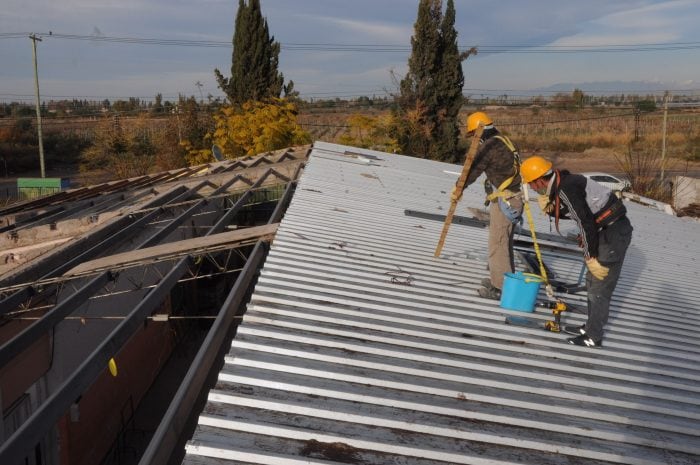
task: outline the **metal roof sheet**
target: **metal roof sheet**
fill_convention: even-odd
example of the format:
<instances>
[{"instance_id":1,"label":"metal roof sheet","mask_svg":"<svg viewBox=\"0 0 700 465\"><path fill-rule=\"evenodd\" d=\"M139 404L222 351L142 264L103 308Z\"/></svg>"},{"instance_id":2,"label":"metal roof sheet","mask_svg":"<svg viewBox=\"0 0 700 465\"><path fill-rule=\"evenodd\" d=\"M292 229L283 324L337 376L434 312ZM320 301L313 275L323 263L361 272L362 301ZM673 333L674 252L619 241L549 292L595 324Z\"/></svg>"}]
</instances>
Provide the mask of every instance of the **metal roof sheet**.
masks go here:
<instances>
[{"instance_id":1,"label":"metal roof sheet","mask_svg":"<svg viewBox=\"0 0 700 465\"><path fill-rule=\"evenodd\" d=\"M563 334L504 324L504 315L523 313L504 310L495 301L482 299L475 292L486 273L487 228L452 224L440 259L433 256L443 223L405 215L406 210L446 214L450 192L461 166L317 142L290 206L282 222L237 335L187 448L184 463L305 464L354 463L455 464L700 464L700 327L698 273L700 225L626 201L635 232L612 303L604 348L588 349L565 344ZM562 277L576 281L582 266L576 252L555 249L545 253L547 263ZM456 214L471 216L468 206L482 206L483 193L478 182L468 188ZM532 204L539 233L549 233L549 224ZM552 316L540 308L529 317L544 321ZM585 306L585 292L564 297ZM567 321L582 322L583 315L565 314Z\"/></svg>"}]
</instances>

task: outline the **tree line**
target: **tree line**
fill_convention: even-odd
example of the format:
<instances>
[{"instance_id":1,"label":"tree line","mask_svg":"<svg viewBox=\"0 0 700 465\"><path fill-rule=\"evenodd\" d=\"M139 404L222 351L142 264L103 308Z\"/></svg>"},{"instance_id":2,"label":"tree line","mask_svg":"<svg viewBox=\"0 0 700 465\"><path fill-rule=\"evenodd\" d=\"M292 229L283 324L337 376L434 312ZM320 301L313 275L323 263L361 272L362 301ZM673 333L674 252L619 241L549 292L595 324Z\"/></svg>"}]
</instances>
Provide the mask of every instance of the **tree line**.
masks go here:
<instances>
[{"instance_id":1,"label":"tree line","mask_svg":"<svg viewBox=\"0 0 700 465\"><path fill-rule=\"evenodd\" d=\"M61 155L62 147L78 160L84 170L100 169L126 177L143 174L148 171L167 169L213 161L211 153L213 145L218 145L228 159L310 142L311 136L298 121L299 113L322 108L375 106L386 111L376 115L353 115L348 122L350 129L341 142L419 157L452 162L459 161L465 150L466 141L460 137L461 122L459 113L466 103L476 101L476 97L463 95L464 77L462 63L478 51L474 48L464 52L459 52L455 20L456 14L454 0L419 0L406 76L392 76L395 90L387 96L363 96L352 99L333 98L304 101L279 70L280 45L271 34L259 0L239 0L234 26L230 72L226 75L217 68L213 72L225 99L197 98L180 95L174 103L157 94L152 100L135 97L125 99L93 101L76 99L43 103L41 110L48 118L66 116L102 116L95 137L87 145L80 141L57 141L48 152L48 161L72 161ZM33 107L13 103L0 105L0 159L15 162L18 147L32 143L31 131ZM550 98L533 97L532 104L565 109L574 109L600 102L576 88L571 94L560 93ZM158 132L149 128L148 117L169 115ZM480 104L506 104L508 95L482 98ZM638 107L649 110L655 109L655 102L650 98L637 100ZM26 117L27 121L5 126L3 117ZM631 96L623 96L617 101L629 101ZM118 117L134 115L128 122Z\"/></svg>"},{"instance_id":2,"label":"tree line","mask_svg":"<svg viewBox=\"0 0 700 465\"><path fill-rule=\"evenodd\" d=\"M563 109L571 109L600 106L610 106L639 109L643 111L654 111L661 106L659 96L652 94L614 94L605 96L588 94L578 89L569 93L559 92L549 95L485 95L463 94L463 105L535 106ZM182 99L194 98L193 95L180 94L176 99L166 99L159 93L152 98L132 97L111 100L65 99L43 101L40 107L43 118L86 117L115 114L134 115L145 113L156 116L174 114L182 109ZM294 101L300 111L312 111L316 109L341 109L364 108L391 109L398 105L397 97L401 94L388 92L383 95L363 95L355 97L305 98L298 96L286 99ZM12 101L14 102L0 102L0 121L21 118L35 118L36 110L34 104ZM216 112L225 103L222 98L209 95L204 99L197 100L200 110L208 112ZM672 102L680 106L696 104L699 99L688 95L674 95Z\"/></svg>"}]
</instances>

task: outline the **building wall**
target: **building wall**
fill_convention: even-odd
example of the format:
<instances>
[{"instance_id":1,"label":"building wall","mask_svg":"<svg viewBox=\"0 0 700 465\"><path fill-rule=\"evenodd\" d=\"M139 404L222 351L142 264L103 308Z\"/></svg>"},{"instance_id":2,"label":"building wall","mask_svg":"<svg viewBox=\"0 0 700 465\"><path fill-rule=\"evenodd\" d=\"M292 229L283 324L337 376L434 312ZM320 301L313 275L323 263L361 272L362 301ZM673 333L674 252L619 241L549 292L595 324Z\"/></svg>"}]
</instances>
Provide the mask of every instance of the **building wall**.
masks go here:
<instances>
[{"instance_id":1,"label":"building wall","mask_svg":"<svg viewBox=\"0 0 700 465\"><path fill-rule=\"evenodd\" d=\"M700 203L700 179L682 176L676 176L674 183L674 208L678 210L694 203Z\"/></svg>"},{"instance_id":2,"label":"building wall","mask_svg":"<svg viewBox=\"0 0 700 465\"><path fill-rule=\"evenodd\" d=\"M3 416L7 415L10 408L24 394L27 389L49 369L51 361L51 339L48 333L38 339L18 356L0 369L0 378L1 404ZM0 346L25 329L29 322L16 320L0 326Z\"/></svg>"},{"instance_id":3,"label":"building wall","mask_svg":"<svg viewBox=\"0 0 700 465\"><path fill-rule=\"evenodd\" d=\"M92 465L100 462L111 448L119 433L124 430L137 428L133 421L132 415L164 364L170 356L175 345L175 336L168 323L160 322L150 322L130 340L127 344L114 358L117 365L117 377L112 376L107 368L64 417L60 421L58 426L60 441L60 464L65 465ZM169 310L170 302L166 302L163 310Z\"/></svg>"}]
</instances>

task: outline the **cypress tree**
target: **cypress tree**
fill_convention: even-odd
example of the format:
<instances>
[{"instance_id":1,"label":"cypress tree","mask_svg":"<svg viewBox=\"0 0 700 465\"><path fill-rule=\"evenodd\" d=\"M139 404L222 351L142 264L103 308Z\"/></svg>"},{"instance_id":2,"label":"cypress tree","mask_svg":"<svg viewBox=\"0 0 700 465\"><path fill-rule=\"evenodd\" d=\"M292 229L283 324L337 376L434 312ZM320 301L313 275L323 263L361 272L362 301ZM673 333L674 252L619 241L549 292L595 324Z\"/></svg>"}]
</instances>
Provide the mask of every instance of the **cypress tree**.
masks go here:
<instances>
[{"instance_id":1,"label":"cypress tree","mask_svg":"<svg viewBox=\"0 0 700 465\"><path fill-rule=\"evenodd\" d=\"M440 120L438 135L436 140L438 159L450 162L457 162L461 157L459 150L459 131L460 127L459 112L464 100L462 91L464 83L464 76L461 63L471 54L477 51L473 48L463 53L459 52L455 23L456 13L453 0L448 0L444 17L441 24L442 48L442 64L440 72L437 78L440 111L444 111L444 117Z\"/></svg>"},{"instance_id":2,"label":"cypress tree","mask_svg":"<svg viewBox=\"0 0 700 465\"><path fill-rule=\"evenodd\" d=\"M434 123L430 110L434 103L429 101L435 94L432 87L434 83L431 77L435 74L439 45L439 34L435 24L441 16L441 0L420 0L418 8L417 20L414 25L414 34L411 39L412 53L408 62L409 71L400 84L400 91L398 113L398 128L397 141L403 153L423 157L429 157L430 141L433 137Z\"/></svg>"},{"instance_id":3,"label":"cypress tree","mask_svg":"<svg viewBox=\"0 0 700 465\"><path fill-rule=\"evenodd\" d=\"M409 71L400 84L401 93L398 99L398 116L397 139L403 153L416 156L446 161L456 161L459 157L458 149L459 139L459 125L458 114L463 102L462 90L464 79L461 62L477 50L472 49L464 53L459 52L455 27L455 9L453 0L448 0L445 14L442 13L442 0L420 0L412 41L412 52L408 64Z\"/></svg>"},{"instance_id":4,"label":"cypress tree","mask_svg":"<svg viewBox=\"0 0 700 465\"><path fill-rule=\"evenodd\" d=\"M278 72L280 44L271 37L266 19L262 16L260 0L240 0L235 22L235 29L233 37L233 47L231 73L229 78L224 77L218 69L214 70L220 88L225 92L232 105L239 106L249 100L262 101L272 97L280 97L284 86L283 74Z\"/></svg>"}]
</instances>

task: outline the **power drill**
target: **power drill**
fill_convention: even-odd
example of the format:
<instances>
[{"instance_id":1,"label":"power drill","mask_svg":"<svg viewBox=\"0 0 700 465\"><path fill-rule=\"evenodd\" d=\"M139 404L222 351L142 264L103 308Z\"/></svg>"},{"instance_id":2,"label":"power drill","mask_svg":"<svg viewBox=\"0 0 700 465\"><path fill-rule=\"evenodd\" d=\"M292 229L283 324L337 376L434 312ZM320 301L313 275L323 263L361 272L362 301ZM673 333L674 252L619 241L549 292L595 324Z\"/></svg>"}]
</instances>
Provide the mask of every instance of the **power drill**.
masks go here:
<instances>
[{"instance_id":1,"label":"power drill","mask_svg":"<svg viewBox=\"0 0 700 465\"><path fill-rule=\"evenodd\" d=\"M557 333L561 331L561 313L567 310L566 304L561 300L547 302L541 306L551 309L554 316L554 321L546 321L544 326L546 330Z\"/></svg>"}]
</instances>

